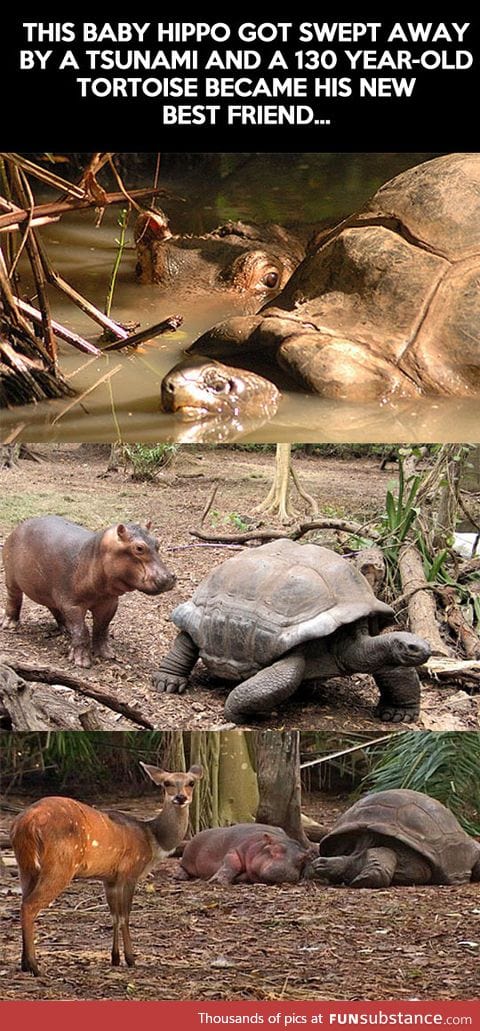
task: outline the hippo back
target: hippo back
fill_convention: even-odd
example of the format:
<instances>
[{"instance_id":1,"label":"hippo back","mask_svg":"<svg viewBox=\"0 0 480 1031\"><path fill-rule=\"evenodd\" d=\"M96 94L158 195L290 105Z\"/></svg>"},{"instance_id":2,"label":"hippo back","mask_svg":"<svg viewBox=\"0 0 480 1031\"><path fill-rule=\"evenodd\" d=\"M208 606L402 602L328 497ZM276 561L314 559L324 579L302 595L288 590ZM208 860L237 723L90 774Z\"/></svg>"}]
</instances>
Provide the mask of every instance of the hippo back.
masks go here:
<instances>
[{"instance_id":1,"label":"hippo back","mask_svg":"<svg viewBox=\"0 0 480 1031\"><path fill-rule=\"evenodd\" d=\"M470 880L473 868L480 857L480 847L462 828L453 813L439 801L425 794L407 789L393 789L368 794L355 803L337 822L331 832L322 839L320 846L320 854L325 856L342 854L349 851L359 834L369 832L406 845L427 859L431 866L434 882L441 884L461 883Z\"/></svg>"},{"instance_id":2,"label":"hippo back","mask_svg":"<svg viewBox=\"0 0 480 1031\"><path fill-rule=\"evenodd\" d=\"M179 628L189 633L199 649L201 658L214 674L233 680L243 678L270 664L291 649L311 640L327 636L343 625L374 614L382 621L391 618L392 610L376 598L367 581L351 564L331 550L315 545L302 545L287 538L239 554L213 570L199 586L191 599L174 610L171 618Z\"/></svg>"}]
</instances>

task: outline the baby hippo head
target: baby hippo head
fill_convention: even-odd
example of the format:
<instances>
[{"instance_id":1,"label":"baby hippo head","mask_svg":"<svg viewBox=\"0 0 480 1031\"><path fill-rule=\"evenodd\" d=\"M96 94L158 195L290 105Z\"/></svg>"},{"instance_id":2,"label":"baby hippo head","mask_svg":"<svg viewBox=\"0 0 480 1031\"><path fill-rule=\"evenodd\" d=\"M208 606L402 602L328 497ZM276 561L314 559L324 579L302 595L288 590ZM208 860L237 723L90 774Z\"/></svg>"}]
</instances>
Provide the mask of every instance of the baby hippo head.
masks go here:
<instances>
[{"instance_id":1,"label":"baby hippo head","mask_svg":"<svg viewBox=\"0 0 480 1031\"><path fill-rule=\"evenodd\" d=\"M257 854L252 857L251 870L253 881L257 879L264 883L274 884L283 882L296 883L300 880L303 874L303 869L312 857L311 852L295 841L291 839L286 840L278 839L273 835L265 833Z\"/></svg>"},{"instance_id":2,"label":"baby hippo head","mask_svg":"<svg viewBox=\"0 0 480 1031\"><path fill-rule=\"evenodd\" d=\"M176 580L174 575L163 562L159 554L159 541L149 533L152 523L142 525L135 523L120 524L106 529L101 541L101 548L103 555L103 565L108 587L112 593L122 594L136 590L146 594L156 595L172 589Z\"/></svg>"}]
</instances>

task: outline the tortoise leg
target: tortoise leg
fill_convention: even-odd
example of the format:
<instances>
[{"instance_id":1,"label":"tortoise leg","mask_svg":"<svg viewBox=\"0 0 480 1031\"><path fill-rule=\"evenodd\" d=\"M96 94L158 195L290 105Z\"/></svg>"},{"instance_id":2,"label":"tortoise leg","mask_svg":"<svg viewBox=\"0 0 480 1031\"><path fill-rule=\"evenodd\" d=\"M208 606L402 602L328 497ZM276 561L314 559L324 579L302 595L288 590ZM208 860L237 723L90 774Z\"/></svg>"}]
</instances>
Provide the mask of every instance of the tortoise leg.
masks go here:
<instances>
[{"instance_id":1,"label":"tortoise leg","mask_svg":"<svg viewBox=\"0 0 480 1031\"><path fill-rule=\"evenodd\" d=\"M301 651L294 651L271 665L263 669L234 688L228 696L225 705L225 719L237 723L243 723L246 716L270 712L275 706L291 697L301 683L304 675L306 665L304 656Z\"/></svg>"},{"instance_id":2,"label":"tortoise leg","mask_svg":"<svg viewBox=\"0 0 480 1031\"><path fill-rule=\"evenodd\" d=\"M477 861L472 869L471 880L475 882L477 881L480 882L480 853Z\"/></svg>"},{"instance_id":3,"label":"tortoise leg","mask_svg":"<svg viewBox=\"0 0 480 1031\"><path fill-rule=\"evenodd\" d=\"M403 722L409 723L414 722L418 718L420 711L420 681L416 670L412 668L401 668L379 671L373 674L380 693L380 700L374 714L383 721L396 723Z\"/></svg>"},{"instance_id":4,"label":"tortoise leg","mask_svg":"<svg viewBox=\"0 0 480 1031\"><path fill-rule=\"evenodd\" d=\"M188 634L182 631L178 635L167 656L163 659L159 668L152 676L152 683L154 688L161 692L182 694L187 686L189 676L198 658L198 649Z\"/></svg>"},{"instance_id":5,"label":"tortoise leg","mask_svg":"<svg viewBox=\"0 0 480 1031\"><path fill-rule=\"evenodd\" d=\"M321 856L313 861L311 865L313 876L327 881L333 884L350 884L355 877L362 871L365 860L366 852L342 856Z\"/></svg>"},{"instance_id":6,"label":"tortoise leg","mask_svg":"<svg viewBox=\"0 0 480 1031\"><path fill-rule=\"evenodd\" d=\"M381 888L391 886L397 865L397 857L395 851L391 849L382 847L375 847L367 850L364 856L364 862L361 870L350 883L350 886L364 888Z\"/></svg>"}]
</instances>

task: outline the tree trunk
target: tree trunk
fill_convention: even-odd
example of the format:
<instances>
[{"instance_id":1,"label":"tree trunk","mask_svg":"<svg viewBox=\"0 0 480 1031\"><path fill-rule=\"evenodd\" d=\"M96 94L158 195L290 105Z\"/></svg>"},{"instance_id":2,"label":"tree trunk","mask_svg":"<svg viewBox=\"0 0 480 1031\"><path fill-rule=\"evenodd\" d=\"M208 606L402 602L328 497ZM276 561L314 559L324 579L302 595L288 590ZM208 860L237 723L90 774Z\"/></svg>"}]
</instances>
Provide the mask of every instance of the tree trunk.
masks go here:
<instances>
[{"instance_id":1,"label":"tree trunk","mask_svg":"<svg viewBox=\"0 0 480 1031\"><path fill-rule=\"evenodd\" d=\"M308 847L308 839L303 829L301 818L301 794L299 733L295 731L281 732L262 731L256 733L256 759L258 786L260 798L255 821L282 827L288 835Z\"/></svg>"},{"instance_id":2,"label":"tree trunk","mask_svg":"<svg viewBox=\"0 0 480 1031\"><path fill-rule=\"evenodd\" d=\"M254 511L277 514L283 523L288 523L295 514L289 495L289 481L291 476L298 493L307 503L308 510L315 514L319 511L315 499L304 490L300 484L297 475L292 466L291 449L291 444L279 444L276 447L275 471L271 487L265 500Z\"/></svg>"},{"instance_id":3,"label":"tree trunk","mask_svg":"<svg viewBox=\"0 0 480 1031\"><path fill-rule=\"evenodd\" d=\"M209 827L224 826L234 823L253 821L258 801L258 793L255 774L253 770L246 741L245 732L238 730L226 731L192 732L190 736L190 764L202 764L204 771L204 776L199 786L200 790L195 792L190 814L193 833Z\"/></svg>"}]
</instances>

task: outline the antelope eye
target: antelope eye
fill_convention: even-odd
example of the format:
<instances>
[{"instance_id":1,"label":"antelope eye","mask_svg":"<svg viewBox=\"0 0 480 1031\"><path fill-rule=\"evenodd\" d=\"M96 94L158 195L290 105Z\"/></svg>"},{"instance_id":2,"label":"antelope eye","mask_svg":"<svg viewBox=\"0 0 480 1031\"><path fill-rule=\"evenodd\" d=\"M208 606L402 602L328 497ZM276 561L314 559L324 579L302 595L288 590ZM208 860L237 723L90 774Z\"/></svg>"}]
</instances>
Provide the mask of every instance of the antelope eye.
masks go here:
<instances>
[{"instance_id":1,"label":"antelope eye","mask_svg":"<svg viewBox=\"0 0 480 1031\"><path fill-rule=\"evenodd\" d=\"M164 783L164 787L175 787L174 783L173 782L169 780L165 780Z\"/></svg>"},{"instance_id":2,"label":"antelope eye","mask_svg":"<svg viewBox=\"0 0 480 1031\"><path fill-rule=\"evenodd\" d=\"M262 278L262 284L270 289L276 288L278 286L280 279L279 272L271 271Z\"/></svg>"},{"instance_id":3,"label":"antelope eye","mask_svg":"<svg viewBox=\"0 0 480 1031\"><path fill-rule=\"evenodd\" d=\"M189 780L187 784L188 787L194 787L195 785L195 781L193 780Z\"/></svg>"}]
</instances>

